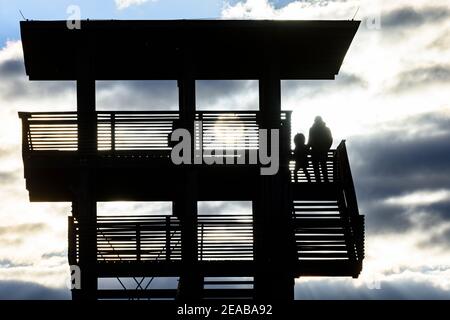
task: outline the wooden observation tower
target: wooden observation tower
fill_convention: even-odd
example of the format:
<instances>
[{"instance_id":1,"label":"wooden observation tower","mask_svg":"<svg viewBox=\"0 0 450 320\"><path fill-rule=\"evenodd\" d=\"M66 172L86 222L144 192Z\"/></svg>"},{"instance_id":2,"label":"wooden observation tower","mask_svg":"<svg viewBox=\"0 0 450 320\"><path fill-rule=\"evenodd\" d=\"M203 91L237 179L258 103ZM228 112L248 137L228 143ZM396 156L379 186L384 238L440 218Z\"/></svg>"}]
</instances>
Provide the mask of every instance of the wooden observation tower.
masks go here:
<instances>
[{"instance_id":1,"label":"wooden observation tower","mask_svg":"<svg viewBox=\"0 0 450 320\"><path fill-rule=\"evenodd\" d=\"M303 177L297 182L293 179L291 153L290 111L282 111L280 81L284 79L334 79L359 25L358 21L267 21L181 20L177 21L81 21L81 29L68 30L65 21L21 21L21 33L27 74L32 81L76 81L77 95L76 112L20 112L23 128L23 156L26 184L31 202L72 202L72 210L68 220L68 264L80 266L82 286L72 290L73 299L119 299L161 298L174 299L242 298L291 300L294 296L294 278L306 276L359 276L364 256L364 218L359 213L344 141L330 153L327 160L328 182L308 181ZM178 111L125 111L96 111L96 80L176 80L178 84L179 107ZM196 111L196 80L213 80L217 79L251 79L259 81L259 110ZM275 175L261 175L262 164L217 164L194 163L197 152L219 148L230 150L235 158L260 149L260 129L278 129L279 169ZM166 201L172 204L171 215L97 215L97 202L118 201ZM193 136L203 136L202 140L192 145L192 164L175 165L170 157L173 146L169 136L175 128L184 128ZM251 201L252 209L249 214L198 214L198 201ZM142 286L142 278L176 277L179 281L177 287L171 289ZM121 288L105 289L98 287L99 279L118 278ZM218 135L233 131L238 126L244 129L230 141ZM124 278L135 279L136 287L129 289L120 282Z\"/></svg>"}]
</instances>

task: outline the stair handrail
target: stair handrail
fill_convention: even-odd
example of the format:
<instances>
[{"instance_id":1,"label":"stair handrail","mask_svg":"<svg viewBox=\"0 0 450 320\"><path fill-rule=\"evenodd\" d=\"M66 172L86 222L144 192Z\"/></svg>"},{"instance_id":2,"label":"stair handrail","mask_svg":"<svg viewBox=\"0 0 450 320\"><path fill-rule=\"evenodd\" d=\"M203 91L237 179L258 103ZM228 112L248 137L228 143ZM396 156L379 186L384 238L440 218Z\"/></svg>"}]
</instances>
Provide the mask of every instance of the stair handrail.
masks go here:
<instances>
[{"instance_id":1,"label":"stair handrail","mask_svg":"<svg viewBox=\"0 0 450 320\"><path fill-rule=\"evenodd\" d=\"M336 157L338 180L342 187L345 192L346 198L346 203L349 210L349 214L354 216L358 216L359 212L355 190L351 171L345 142L347 141L343 139L336 149Z\"/></svg>"},{"instance_id":2,"label":"stair handrail","mask_svg":"<svg viewBox=\"0 0 450 320\"><path fill-rule=\"evenodd\" d=\"M361 264L364 257L364 216L360 215L352 176L345 141L343 139L336 149L335 157L337 169L335 173L338 178L337 180L343 193L343 199L345 207L345 213L348 219L348 224L351 229L355 252L354 253L353 258Z\"/></svg>"}]
</instances>

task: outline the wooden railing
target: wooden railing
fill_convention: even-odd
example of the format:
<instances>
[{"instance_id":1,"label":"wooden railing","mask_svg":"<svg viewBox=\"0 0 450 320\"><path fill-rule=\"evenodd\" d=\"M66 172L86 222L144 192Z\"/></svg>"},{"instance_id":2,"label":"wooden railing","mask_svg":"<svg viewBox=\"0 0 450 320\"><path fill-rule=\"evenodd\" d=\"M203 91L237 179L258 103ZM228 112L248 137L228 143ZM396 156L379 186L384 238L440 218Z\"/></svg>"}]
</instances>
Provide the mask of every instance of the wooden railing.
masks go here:
<instances>
[{"instance_id":1,"label":"wooden railing","mask_svg":"<svg viewBox=\"0 0 450 320\"><path fill-rule=\"evenodd\" d=\"M141 261L153 262L162 261L181 261L181 226L179 220L173 216L98 216L96 225L97 235L97 260L102 262ZM252 215L228 214L226 215L198 215L197 233L198 241L198 261L221 260L253 260L253 222ZM77 220L69 216L69 263L77 264L79 256L78 252L80 232Z\"/></svg>"},{"instance_id":2,"label":"wooden railing","mask_svg":"<svg viewBox=\"0 0 450 320\"><path fill-rule=\"evenodd\" d=\"M196 120L202 122L202 128L196 127L196 134L201 129L203 133L203 139L202 144L204 150L214 150L219 149L223 150L230 149L238 149L257 150L259 147L259 127L257 117L257 112L238 112L240 113L232 112L200 112L196 114Z\"/></svg>"},{"instance_id":3,"label":"wooden railing","mask_svg":"<svg viewBox=\"0 0 450 320\"><path fill-rule=\"evenodd\" d=\"M93 145L94 152L111 155L133 153L152 153L169 152L173 146L170 142L170 134L178 125L179 113L172 111L99 111L94 114L96 121L95 126L97 134L96 141L85 141L86 137L79 136L79 130L85 125L80 122L80 116L75 112L49 112L19 113L22 123L22 142L24 154L78 151L82 150L81 145ZM202 126L196 125L195 134L198 138L201 129L203 140L195 147L204 150L220 149L249 150L255 150L259 148L259 112L243 111L198 111L195 115L195 120L202 121ZM283 133L282 140L284 145L290 145L290 111L282 111L280 118ZM83 117L86 122L87 117Z\"/></svg>"},{"instance_id":4,"label":"wooden railing","mask_svg":"<svg viewBox=\"0 0 450 320\"><path fill-rule=\"evenodd\" d=\"M51 113L38 112L34 113L18 113L22 121L22 147L24 153L29 153L39 151L74 151L78 149L78 120L77 113L73 112L53 112Z\"/></svg>"},{"instance_id":5,"label":"wooden railing","mask_svg":"<svg viewBox=\"0 0 450 320\"><path fill-rule=\"evenodd\" d=\"M339 187L338 201L345 228L346 228L347 242L349 246L348 250L351 255L350 258L356 262L361 263L364 258L364 216L359 214L359 212L356 195L349 163L345 140L343 140L336 149L336 174Z\"/></svg>"},{"instance_id":6,"label":"wooden railing","mask_svg":"<svg viewBox=\"0 0 450 320\"><path fill-rule=\"evenodd\" d=\"M98 216L96 228L97 232L97 260L106 262L123 261L172 261L181 260L181 230L179 220L172 216ZM77 220L70 216L69 221L69 261L75 262L78 258L78 240L80 235Z\"/></svg>"},{"instance_id":7,"label":"wooden railing","mask_svg":"<svg viewBox=\"0 0 450 320\"><path fill-rule=\"evenodd\" d=\"M234 214L220 215L198 215L198 260L253 260L253 219L251 215Z\"/></svg>"},{"instance_id":8,"label":"wooden railing","mask_svg":"<svg viewBox=\"0 0 450 320\"><path fill-rule=\"evenodd\" d=\"M178 119L178 112L158 112L97 112L97 128L98 150L102 151L125 151L134 150L153 151L162 150L166 151L170 150L169 137L174 128L174 124Z\"/></svg>"},{"instance_id":9,"label":"wooden railing","mask_svg":"<svg viewBox=\"0 0 450 320\"><path fill-rule=\"evenodd\" d=\"M298 172L295 172L295 162L292 150L291 152L289 164L289 168L291 176L291 183L304 183L317 182L317 178L315 174L314 169L313 162L310 154L307 155L308 160L308 164L306 168L309 175L310 181L301 168ZM332 149L328 153L326 164L327 170L327 177L329 182L334 182L336 179L335 171L336 173L336 150ZM322 182L324 177L323 174L322 169L319 165L319 171L321 176ZM295 174L297 174L297 181L295 178Z\"/></svg>"}]
</instances>

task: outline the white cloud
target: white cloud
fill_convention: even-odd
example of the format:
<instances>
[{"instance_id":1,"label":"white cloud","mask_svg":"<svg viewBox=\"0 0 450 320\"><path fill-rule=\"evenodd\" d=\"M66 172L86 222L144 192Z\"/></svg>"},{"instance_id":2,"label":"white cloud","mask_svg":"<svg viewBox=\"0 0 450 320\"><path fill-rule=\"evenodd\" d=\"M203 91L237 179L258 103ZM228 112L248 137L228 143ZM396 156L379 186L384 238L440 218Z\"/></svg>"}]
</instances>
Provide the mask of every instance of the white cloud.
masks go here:
<instances>
[{"instance_id":1,"label":"white cloud","mask_svg":"<svg viewBox=\"0 0 450 320\"><path fill-rule=\"evenodd\" d=\"M134 5L141 5L149 1L154 2L158 1L156 0L115 0L115 2L117 9L122 10Z\"/></svg>"},{"instance_id":2,"label":"white cloud","mask_svg":"<svg viewBox=\"0 0 450 320\"><path fill-rule=\"evenodd\" d=\"M229 3L225 3L222 14L223 17L228 19L239 18L249 18L253 19L264 18L273 18L274 15L276 15L275 9L273 7L268 1L264 0L248 0L244 2L239 2L234 5L230 5Z\"/></svg>"},{"instance_id":3,"label":"white cloud","mask_svg":"<svg viewBox=\"0 0 450 320\"><path fill-rule=\"evenodd\" d=\"M422 206L429 205L442 202L446 202L450 201L450 190L437 190L435 191L419 191L404 195L394 197L390 197L384 201L387 204L399 206Z\"/></svg>"},{"instance_id":4,"label":"white cloud","mask_svg":"<svg viewBox=\"0 0 450 320\"><path fill-rule=\"evenodd\" d=\"M15 60L19 59L23 56L22 49L21 41L7 41L5 47L1 48L0 53L0 63L4 63L10 60Z\"/></svg>"},{"instance_id":5,"label":"white cloud","mask_svg":"<svg viewBox=\"0 0 450 320\"><path fill-rule=\"evenodd\" d=\"M30 203L23 176L23 168L21 156L21 125L17 115L17 111L54 110L69 110L75 106L75 88L73 84L72 90L64 84L59 85L54 82L31 82L26 78L23 62L22 45L20 41L9 41L0 51L0 116L2 120L0 129L0 174L1 179L0 188L0 210L1 214L0 227L0 286L6 281L28 281L41 284L49 287L64 287L64 282L68 273L67 257L52 257L52 253L66 251L67 235L67 215L70 211L70 205L54 203Z\"/></svg>"},{"instance_id":6,"label":"white cloud","mask_svg":"<svg viewBox=\"0 0 450 320\"><path fill-rule=\"evenodd\" d=\"M222 12L222 17L228 19L278 19L282 20L299 19L350 19L362 1L357 0L339 1L340 2L328 1L293 1L277 9L269 0L247 0L232 4L225 2Z\"/></svg>"}]
</instances>

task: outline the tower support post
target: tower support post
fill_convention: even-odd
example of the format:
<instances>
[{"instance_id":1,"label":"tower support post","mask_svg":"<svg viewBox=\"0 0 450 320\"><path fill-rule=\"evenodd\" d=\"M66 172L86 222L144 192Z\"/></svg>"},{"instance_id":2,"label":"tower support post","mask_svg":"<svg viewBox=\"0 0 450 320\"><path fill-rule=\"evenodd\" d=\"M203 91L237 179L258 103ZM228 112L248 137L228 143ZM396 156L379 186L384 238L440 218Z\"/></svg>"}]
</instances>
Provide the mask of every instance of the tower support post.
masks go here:
<instances>
[{"instance_id":1,"label":"tower support post","mask_svg":"<svg viewBox=\"0 0 450 320\"><path fill-rule=\"evenodd\" d=\"M281 144L286 142L280 140L285 136L280 131L278 145L281 152L278 156L280 160L280 167L278 172L274 175L260 176L256 200L254 204L255 260L257 268L255 276L255 293L257 299L276 300L288 300L293 299L294 289L294 279L292 269L292 251L290 225L290 201L288 181L289 177L288 166L284 163L287 159L283 153L285 149ZM266 63L263 68L259 81L260 128L270 130L284 130L281 126L281 85L277 52L266 53ZM267 149L271 151L269 145Z\"/></svg>"},{"instance_id":2,"label":"tower support post","mask_svg":"<svg viewBox=\"0 0 450 320\"><path fill-rule=\"evenodd\" d=\"M90 40L85 34L80 34L78 47L80 51L78 55L77 67L78 73L76 84L77 92L77 108L79 169L77 173L77 181L74 181L74 192L73 196L74 216L78 222L79 245L78 249L79 255L79 264L81 281L81 286L79 290L72 290L73 299L90 300L95 300L98 286L97 269L97 218L95 180L95 156L97 152L97 127L96 104L94 67L92 61L92 56L90 50Z\"/></svg>"},{"instance_id":3,"label":"tower support post","mask_svg":"<svg viewBox=\"0 0 450 320\"><path fill-rule=\"evenodd\" d=\"M181 225L181 244L183 269L180 275L178 289L177 299L182 300L196 300L200 299L203 286L203 277L199 271L198 262L198 254L197 193L198 190L197 171L194 165L195 145L191 143L191 165L189 165L183 170L177 192L177 198L174 203L174 213L179 217ZM178 80L180 126L189 131L191 137L191 141L194 141L195 132L196 92L195 79L193 75L194 66L190 52L189 47L185 47L180 60L182 71Z\"/></svg>"}]
</instances>

